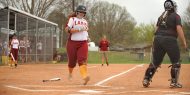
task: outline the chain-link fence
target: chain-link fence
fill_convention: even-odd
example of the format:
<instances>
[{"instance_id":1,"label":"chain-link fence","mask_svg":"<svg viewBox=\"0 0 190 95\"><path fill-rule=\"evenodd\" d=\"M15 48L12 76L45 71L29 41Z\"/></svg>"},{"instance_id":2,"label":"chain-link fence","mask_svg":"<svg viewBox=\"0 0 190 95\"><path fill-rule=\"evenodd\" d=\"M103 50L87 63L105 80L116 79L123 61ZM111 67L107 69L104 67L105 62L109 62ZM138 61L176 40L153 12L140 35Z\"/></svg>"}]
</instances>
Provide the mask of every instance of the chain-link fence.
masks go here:
<instances>
[{"instance_id":1,"label":"chain-link fence","mask_svg":"<svg viewBox=\"0 0 190 95\"><path fill-rule=\"evenodd\" d=\"M9 45L10 37L12 34L16 34L18 39L20 43L19 54L19 62L43 62L52 61L53 59L53 52L57 45L56 46L57 28L57 24L51 22L40 18L22 11L15 9L11 7L7 7L7 8L0 9L0 58L1 56L0 61L2 63L8 63Z\"/></svg>"}]
</instances>

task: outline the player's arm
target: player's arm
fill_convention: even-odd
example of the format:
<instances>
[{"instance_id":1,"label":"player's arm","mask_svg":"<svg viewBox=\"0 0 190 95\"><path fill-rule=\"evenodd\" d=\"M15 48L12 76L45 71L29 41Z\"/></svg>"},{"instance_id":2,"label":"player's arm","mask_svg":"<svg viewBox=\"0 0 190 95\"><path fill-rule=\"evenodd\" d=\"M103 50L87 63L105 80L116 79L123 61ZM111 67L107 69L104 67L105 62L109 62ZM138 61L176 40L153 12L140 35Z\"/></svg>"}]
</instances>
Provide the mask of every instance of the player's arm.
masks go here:
<instances>
[{"instance_id":1,"label":"player's arm","mask_svg":"<svg viewBox=\"0 0 190 95\"><path fill-rule=\"evenodd\" d=\"M186 41L183 30L181 25L177 25L176 29L177 27L177 32L182 44L183 44L183 45L185 49L187 48L187 44Z\"/></svg>"},{"instance_id":2,"label":"player's arm","mask_svg":"<svg viewBox=\"0 0 190 95\"><path fill-rule=\"evenodd\" d=\"M101 47L101 41L99 43L98 50L100 53Z\"/></svg>"},{"instance_id":3,"label":"player's arm","mask_svg":"<svg viewBox=\"0 0 190 95\"><path fill-rule=\"evenodd\" d=\"M68 33L74 33L78 32L87 31L88 30L88 26L86 25L74 25L74 18L70 18L66 26L65 31Z\"/></svg>"},{"instance_id":4,"label":"player's arm","mask_svg":"<svg viewBox=\"0 0 190 95\"><path fill-rule=\"evenodd\" d=\"M108 46L107 44L108 50L109 51L110 50L109 46L110 48L110 44L108 40L107 42Z\"/></svg>"},{"instance_id":5,"label":"player's arm","mask_svg":"<svg viewBox=\"0 0 190 95\"><path fill-rule=\"evenodd\" d=\"M184 48L186 49L187 47L186 39L185 38L184 33L182 28L181 19L179 15L177 15L176 18L176 30L179 37L181 41L181 43L182 43Z\"/></svg>"},{"instance_id":6,"label":"player's arm","mask_svg":"<svg viewBox=\"0 0 190 95\"><path fill-rule=\"evenodd\" d=\"M65 28L65 32L70 33L72 33L79 32L79 30L77 30L73 28L72 28L74 24L74 18L72 17L70 18L69 19L68 23L67 23Z\"/></svg>"},{"instance_id":7,"label":"player's arm","mask_svg":"<svg viewBox=\"0 0 190 95\"><path fill-rule=\"evenodd\" d=\"M70 33L74 33L79 32L81 31L73 28L70 28L68 25L65 29L65 32Z\"/></svg>"}]
</instances>

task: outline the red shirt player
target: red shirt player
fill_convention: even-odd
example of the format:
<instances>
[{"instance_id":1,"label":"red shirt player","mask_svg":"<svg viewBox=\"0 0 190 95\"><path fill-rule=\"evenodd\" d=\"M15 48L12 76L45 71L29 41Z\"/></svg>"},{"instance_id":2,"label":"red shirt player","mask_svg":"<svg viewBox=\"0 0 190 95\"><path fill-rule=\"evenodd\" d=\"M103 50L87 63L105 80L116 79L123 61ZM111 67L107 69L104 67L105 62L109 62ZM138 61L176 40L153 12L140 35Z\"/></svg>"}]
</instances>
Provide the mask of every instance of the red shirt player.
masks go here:
<instances>
[{"instance_id":1,"label":"red shirt player","mask_svg":"<svg viewBox=\"0 0 190 95\"><path fill-rule=\"evenodd\" d=\"M69 33L69 37L67 41L67 49L68 61L69 75L69 79L73 78L72 77L72 74L73 70L76 65L77 62L80 68L80 73L84 81L84 84L85 86L90 79L90 78L87 74L87 64L88 46L87 42L88 38L88 23L84 18L86 14L86 7L82 5L79 5L76 10L74 14L70 17L65 29L66 32Z\"/></svg>"},{"instance_id":2,"label":"red shirt player","mask_svg":"<svg viewBox=\"0 0 190 95\"><path fill-rule=\"evenodd\" d=\"M99 50L101 51L102 59L102 67L104 63L104 60L106 60L107 67L109 65L107 55L106 53L109 49L109 41L107 40L105 34L99 43Z\"/></svg>"}]
</instances>

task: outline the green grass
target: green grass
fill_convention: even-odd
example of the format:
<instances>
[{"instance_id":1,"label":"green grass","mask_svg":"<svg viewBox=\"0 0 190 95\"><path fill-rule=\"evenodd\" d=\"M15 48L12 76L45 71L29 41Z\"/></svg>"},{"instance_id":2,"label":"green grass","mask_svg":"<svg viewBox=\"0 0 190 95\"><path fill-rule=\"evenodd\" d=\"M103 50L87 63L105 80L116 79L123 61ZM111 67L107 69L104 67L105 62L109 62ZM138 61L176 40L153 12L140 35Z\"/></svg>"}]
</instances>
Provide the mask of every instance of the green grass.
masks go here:
<instances>
[{"instance_id":1,"label":"green grass","mask_svg":"<svg viewBox=\"0 0 190 95\"><path fill-rule=\"evenodd\" d=\"M140 61L139 56L138 54L130 53L130 51L122 52L110 51L106 54L108 54L108 57L109 63L123 64L130 63L136 64L140 63L147 64L145 63L149 64L150 62L150 52L146 52L144 57L142 61L141 59ZM101 54L99 52L93 51L89 51L88 54L88 63L93 64L101 64ZM183 51L181 54L182 63L185 64L189 64L190 62L188 58L188 54L185 54ZM168 56L166 54L163 61L164 64L168 64L169 63L170 65L170 61ZM60 53L62 53L66 52L66 49L64 48L59 48L58 51ZM66 62L60 62L63 63L68 63Z\"/></svg>"},{"instance_id":2,"label":"green grass","mask_svg":"<svg viewBox=\"0 0 190 95\"><path fill-rule=\"evenodd\" d=\"M112 52L107 52L109 63L122 63L120 64L129 63L145 63L149 62L148 56L147 58L145 57L144 56L144 60L141 60L139 59L137 54L131 54L128 52L118 52L110 51ZM88 57L88 63L101 63L101 53L97 52L89 52Z\"/></svg>"},{"instance_id":3,"label":"green grass","mask_svg":"<svg viewBox=\"0 0 190 95\"><path fill-rule=\"evenodd\" d=\"M119 52L111 51L107 53L108 55L109 64L110 63L118 63L122 64L127 63L148 63L149 65L150 61L150 54L148 51L145 55L143 59L144 60L139 59L139 55L137 54L132 54L129 52ZM98 52L94 52L90 51L88 55L88 63L99 63L100 65L101 61L101 54ZM181 54L182 63L185 64L186 64L190 63L186 54ZM163 63L170 63L169 57L166 54L163 61Z\"/></svg>"}]
</instances>

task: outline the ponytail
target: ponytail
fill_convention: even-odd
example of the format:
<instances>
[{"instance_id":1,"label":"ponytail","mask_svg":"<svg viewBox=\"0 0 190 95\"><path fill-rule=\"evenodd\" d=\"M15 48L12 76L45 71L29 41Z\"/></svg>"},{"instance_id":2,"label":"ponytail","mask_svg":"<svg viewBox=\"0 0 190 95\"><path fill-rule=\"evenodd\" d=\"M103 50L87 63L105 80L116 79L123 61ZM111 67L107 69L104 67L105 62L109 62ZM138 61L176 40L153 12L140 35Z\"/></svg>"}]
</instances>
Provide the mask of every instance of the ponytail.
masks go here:
<instances>
[{"instance_id":1,"label":"ponytail","mask_svg":"<svg viewBox=\"0 0 190 95\"><path fill-rule=\"evenodd\" d=\"M68 23L70 18L72 17L76 17L76 13L74 12L73 12L68 15L68 19L65 25L65 27L67 27L67 23Z\"/></svg>"},{"instance_id":2,"label":"ponytail","mask_svg":"<svg viewBox=\"0 0 190 95\"><path fill-rule=\"evenodd\" d=\"M72 12L72 13L68 15L68 19L72 17L76 17L76 13L74 12Z\"/></svg>"}]
</instances>

